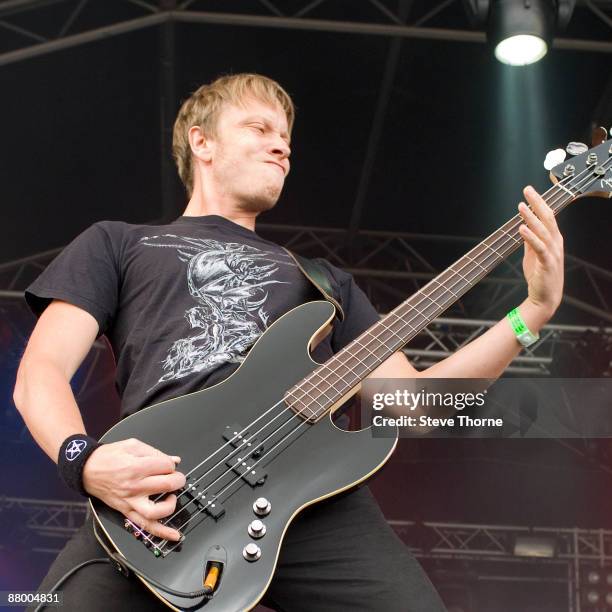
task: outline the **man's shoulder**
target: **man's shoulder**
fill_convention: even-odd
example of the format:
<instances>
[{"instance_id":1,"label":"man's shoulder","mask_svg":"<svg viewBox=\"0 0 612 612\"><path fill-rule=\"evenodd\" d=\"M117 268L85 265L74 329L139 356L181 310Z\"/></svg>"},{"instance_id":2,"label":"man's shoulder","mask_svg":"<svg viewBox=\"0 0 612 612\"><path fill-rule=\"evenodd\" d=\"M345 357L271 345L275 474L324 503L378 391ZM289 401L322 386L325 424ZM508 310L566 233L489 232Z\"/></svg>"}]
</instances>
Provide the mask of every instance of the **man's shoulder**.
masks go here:
<instances>
[{"instance_id":1,"label":"man's shoulder","mask_svg":"<svg viewBox=\"0 0 612 612\"><path fill-rule=\"evenodd\" d=\"M311 261L325 269L327 273L331 276L332 280L339 285L343 285L352 279L352 275L341 268L331 263L328 259L321 257L311 258Z\"/></svg>"}]
</instances>

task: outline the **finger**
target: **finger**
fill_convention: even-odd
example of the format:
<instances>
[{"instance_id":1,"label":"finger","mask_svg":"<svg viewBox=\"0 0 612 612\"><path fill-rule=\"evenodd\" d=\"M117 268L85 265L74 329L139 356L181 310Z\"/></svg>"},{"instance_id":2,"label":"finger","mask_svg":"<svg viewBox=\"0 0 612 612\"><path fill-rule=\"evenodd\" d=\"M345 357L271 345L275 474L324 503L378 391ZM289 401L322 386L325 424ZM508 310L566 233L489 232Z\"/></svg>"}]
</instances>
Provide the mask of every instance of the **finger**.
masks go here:
<instances>
[{"instance_id":1,"label":"finger","mask_svg":"<svg viewBox=\"0 0 612 612\"><path fill-rule=\"evenodd\" d=\"M148 520L157 520L170 517L175 511L177 500L176 495L172 494L159 501L150 500L147 496L136 496L130 500L132 508L144 518Z\"/></svg>"},{"instance_id":2,"label":"finger","mask_svg":"<svg viewBox=\"0 0 612 612\"><path fill-rule=\"evenodd\" d=\"M134 462L135 467L140 477L164 474L170 474L175 472L176 465L172 459L166 456L160 456L152 456L138 457Z\"/></svg>"},{"instance_id":3,"label":"finger","mask_svg":"<svg viewBox=\"0 0 612 612\"><path fill-rule=\"evenodd\" d=\"M530 228L523 224L519 225L519 231L525 240L533 249L536 253L537 257L545 264L548 260L548 251L544 243Z\"/></svg>"},{"instance_id":4,"label":"finger","mask_svg":"<svg viewBox=\"0 0 612 612\"><path fill-rule=\"evenodd\" d=\"M136 511L131 511L125 516L131 521L140 528L160 538L172 541L177 541L181 538L181 534L176 529L166 526L155 520L145 518Z\"/></svg>"},{"instance_id":5,"label":"finger","mask_svg":"<svg viewBox=\"0 0 612 612\"><path fill-rule=\"evenodd\" d=\"M551 209L541 195L537 193L533 187L527 186L523 191L525 197L532 207L534 212L551 234L555 233L558 229L556 218Z\"/></svg>"},{"instance_id":6,"label":"finger","mask_svg":"<svg viewBox=\"0 0 612 612\"><path fill-rule=\"evenodd\" d=\"M525 222L535 235L544 242L549 244L553 241L549 230L543 223L525 203L521 202L518 206L519 213Z\"/></svg>"},{"instance_id":7,"label":"finger","mask_svg":"<svg viewBox=\"0 0 612 612\"><path fill-rule=\"evenodd\" d=\"M179 472L175 472L167 475L155 475L142 478L136 485L134 491L139 495L148 495L171 492L175 491L185 486L186 480L185 475Z\"/></svg>"},{"instance_id":8,"label":"finger","mask_svg":"<svg viewBox=\"0 0 612 612\"><path fill-rule=\"evenodd\" d=\"M135 438L130 439L125 441L129 447L131 454L140 457L147 457L151 456L156 457L163 457L168 458L175 463L180 463L181 459L179 456L175 456L169 455L156 448L141 441Z\"/></svg>"}]
</instances>

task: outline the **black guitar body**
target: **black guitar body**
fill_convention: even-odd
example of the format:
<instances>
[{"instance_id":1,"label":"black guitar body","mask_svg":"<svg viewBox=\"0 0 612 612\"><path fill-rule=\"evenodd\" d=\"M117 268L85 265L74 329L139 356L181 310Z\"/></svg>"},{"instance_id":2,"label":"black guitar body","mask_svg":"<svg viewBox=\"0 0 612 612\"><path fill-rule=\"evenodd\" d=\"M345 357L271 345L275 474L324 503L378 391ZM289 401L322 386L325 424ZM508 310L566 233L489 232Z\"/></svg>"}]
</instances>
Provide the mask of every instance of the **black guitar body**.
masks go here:
<instances>
[{"instance_id":1,"label":"black guitar body","mask_svg":"<svg viewBox=\"0 0 612 612\"><path fill-rule=\"evenodd\" d=\"M134 437L169 454L181 456L180 470L186 474L194 470L187 482L197 484L191 496L181 495L180 502L186 506L171 524L178 529L188 516L190 522L179 530L186 536L179 547L167 553L176 543L170 542L161 547L165 554L155 556L153 548L126 530L123 516L95 498L90 499L95 518L118 552L147 576L181 593L201 590L206 567L212 561L222 562L219 584L212 595L192 599L169 594L140 579L170 607L179 610L204 609L208 612L232 612L251 609L260 600L272 579L284 534L291 520L306 506L347 489L364 480L384 464L394 449L397 438L373 438L370 429L349 433L336 427L328 414L315 424L295 415L282 400L285 392L319 366L309 357L308 348L314 336L332 320L334 308L329 302L317 301L297 307L280 318L260 337L236 372L223 382L210 388L148 407L124 419L105 434L101 440L109 443ZM248 430L242 435L252 443L248 451L233 446L227 441L243 429ZM268 515L257 517L252 504L264 496L271 504ZM258 518L265 524L266 534L256 539L247 530L251 522ZM261 552L258 560L246 560L242 551L248 543L256 543ZM199 492L214 497L215 508L193 501ZM239 458L248 466L241 472L231 464ZM250 481L241 476L247 471Z\"/></svg>"}]
</instances>

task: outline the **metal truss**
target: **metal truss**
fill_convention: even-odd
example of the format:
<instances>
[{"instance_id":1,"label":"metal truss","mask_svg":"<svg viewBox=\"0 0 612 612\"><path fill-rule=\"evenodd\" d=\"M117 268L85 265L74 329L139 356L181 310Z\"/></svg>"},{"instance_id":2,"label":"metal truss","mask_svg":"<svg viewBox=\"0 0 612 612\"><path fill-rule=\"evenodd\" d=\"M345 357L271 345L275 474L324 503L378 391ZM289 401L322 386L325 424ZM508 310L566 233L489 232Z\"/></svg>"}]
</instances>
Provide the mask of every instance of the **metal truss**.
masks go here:
<instances>
[{"instance_id":1,"label":"metal truss","mask_svg":"<svg viewBox=\"0 0 612 612\"><path fill-rule=\"evenodd\" d=\"M382 311L391 308L452 264L453 258L440 262L440 253L455 253L457 259L478 243L482 238L473 237L399 232L359 230L354 240L349 240L350 230L305 226L260 224L257 229L260 234L273 238L275 242L306 256L324 256L332 263L352 273L366 289L371 299ZM564 293L563 304L571 307L584 318L612 323L612 272L566 253L566 286L577 293ZM467 317L505 314L506 305L516 302L519 291L526 289L520 261L521 253L517 251L459 301L452 311Z\"/></svg>"},{"instance_id":2,"label":"metal truss","mask_svg":"<svg viewBox=\"0 0 612 612\"><path fill-rule=\"evenodd\" d=\"M388 522L400 536L412 542L422 542L420 546L411 548L415 554L430 558L450 558L464 560L474 559L481 561L502 561L532 562L534 557L516 556L514 548L518 536L541 537L555 542L554 562L575 561L593 563L603 566L612 563L612 530L596 529L533 527L429 522L416 523L412 521L390 520Z\"/></svg>"},{"instance_id":3,"label":"metal truss","mask_svg":"<svg viewBox=\"0 0 612 612\"><path fill-rule=\"evenodd\" d=\"M305 256L324 255L329 261L353 274L379 312L386 312L408 297L447 266L451 261L438 265L435 259L443 245L445 252L455 247L461 255L478 242L478 238L358 230L356 242L362 254L351 265L345 238L351 231L329 228L263 224L257 227L260 234ZM525 286L518 259L519 255L515 254L448 311L447 316L437 318L403 350L417 368L424 369L445 358L494 326L517 301ZM602 342L612 342L612 326L603 326L603 322L612 322L612 312L609 305L612 294L612 273L575 257L566 255L566 287L575 293L565 293L564 300L569 316L580 324L549 324L540 332L540 340L514 359L507 372L514 375L550 375L555 351L562 346L574 346L590 332L598 336ZM22 299L25 288L62 249L58 248L0 265L0 295L5 304ZM105 343L98 341L94 348L106 349ZM89 367L96 367L93 359Z\"/></svg>"},{"instance_id":4,"label":"metal truss","mask_svg":"<svg viewBox=\"0 0 612 612\"><path fill-rule=\"evenodd\" d=\"M411 521L389 520L389 523L417 557L432 560L462 561L464 569L484 562L497 564L502 569L494 575L479 575L480 580L497 580L521 582L565 582L568 590L568 612L581 612L583 593L590 586L582 584L585 571L599 568L612 570L612 530L594 529L533 527L426 522L419 523ZM551 557L520 556L515 553L515 546L519 537L526 537L547 540L553 552ZM528 575L517 575L516 566L528 566ZM560 571L553 573L543 571L544 566L558 566Z\"/></svg>"},{"instance_id":5,"label":"metal truss","mask_svg":"<svg viewBox=\"0 0 612 612\"><path fill-rule=\"evenodd\" d=\"M10 497L1 496L0 501L0 514L3 518L5 526L19 525L21 531L15 535L5 529L5 538L9 535L22 539L29 549L35 552L58 553L68 539L83 525L87 508L87 503ZM14 520L7 520L11 515L15 515ZM0 542L0 548L4 548L4 544Z\"/></svg>"},{"instance_id":6,"label":"metal truss","mask_svg":"<svg viewBox=\"0 0 612 612\"><path fill-rule=\"evenodd\" d=\"M462 15L462 28L452 29L430 26L459 0L446 0L426 7L421 15L411 15L409 25L401 12L396 10L396 2L377 0L362 0L359 10L346 10L348 20L336 18L338 5L332 0L304 0L300 8L289 14L280 0L254 0L249 3L225 3L223 12L208 9L211 3L204 0L162 0L158 2L143 0L124 0L112 3L107 0L4 0L0 5L0 28L13 34L10 47L0 54L0 66L118 35L170 22L232 25L246 27L260 27L349 33L408 38L478 43L485 43L485 33L470 30L466 15ZM612 28L611 6L609 0L584 0L578 4L572 19L594 19ZM612 44L609 40L557 38L553 44L557 49L612 53ZM50 6L56 15L48 20ZM104 4L104 10L94 10Z\"/></svg>"}]
</instances>

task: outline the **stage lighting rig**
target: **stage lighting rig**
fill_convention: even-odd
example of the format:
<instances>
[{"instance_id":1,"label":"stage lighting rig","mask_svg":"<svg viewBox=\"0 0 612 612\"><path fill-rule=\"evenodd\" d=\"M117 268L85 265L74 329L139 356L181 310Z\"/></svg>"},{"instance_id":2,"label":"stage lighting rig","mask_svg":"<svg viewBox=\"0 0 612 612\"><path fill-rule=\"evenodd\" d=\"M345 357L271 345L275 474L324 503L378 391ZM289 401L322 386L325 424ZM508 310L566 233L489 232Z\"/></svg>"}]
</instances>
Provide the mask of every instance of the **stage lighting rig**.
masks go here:
<instances>
[{"instance_id":1,"label":"stage lighting rig","mask_svg":"<svg viewBox=\"0 0 612 612\"><path fill-rule=\"evenodd\" d=\"M564 29L570 21L576 0L463 0L469 16L475 25L485 26L489 44L493 49L496 57L500 62L511 65L527 65L538 61L544 57L551 45L555 33Z\"/></svg>"},{"instance_id":2,"label":"stage lighting rig","mask_svg":"<svg viewBox=\"0 0 612 612\"><path fill-rule=\"evenodd\" d=\"M582 580L580 589L581 597L581 610L584 612L610 612L612 609L612 568L608 567L583 567L581 571Z\"/></svg>"}]
</instances>

